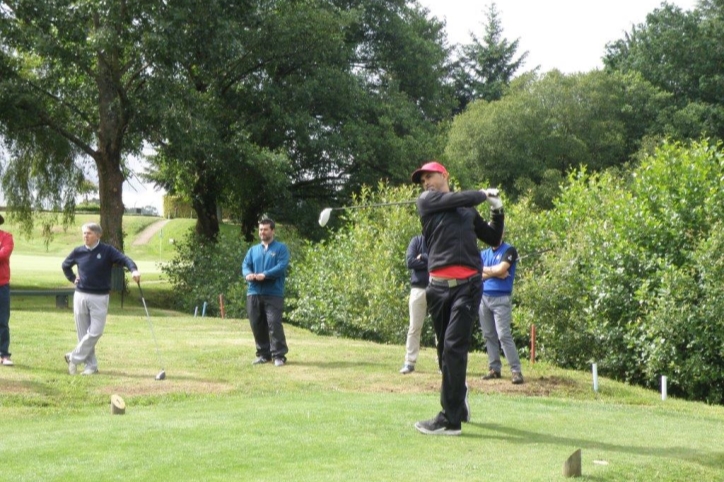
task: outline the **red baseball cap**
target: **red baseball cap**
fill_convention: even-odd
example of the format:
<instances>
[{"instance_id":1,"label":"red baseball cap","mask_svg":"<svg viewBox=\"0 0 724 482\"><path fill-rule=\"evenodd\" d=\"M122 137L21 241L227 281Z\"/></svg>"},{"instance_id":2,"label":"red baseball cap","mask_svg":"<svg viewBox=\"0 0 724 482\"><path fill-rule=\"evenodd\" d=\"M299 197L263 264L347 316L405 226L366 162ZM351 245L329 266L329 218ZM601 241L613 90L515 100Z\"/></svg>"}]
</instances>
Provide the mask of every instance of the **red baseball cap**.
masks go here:
<instances>
[{"instance_id":1,"label":"red baseball cap","mask_svg":"<svg viewBox=\"0 0 724 482\"><path fill-rule=\"evenodd\" d=\"M423 172L437 172L443 174L447 174L446 168L441 164L435 161L433 161L425 164L421 167L413 172L411 177L412 181L416 184L420 183L421 177Z\"/></svg>"}]
</instances>

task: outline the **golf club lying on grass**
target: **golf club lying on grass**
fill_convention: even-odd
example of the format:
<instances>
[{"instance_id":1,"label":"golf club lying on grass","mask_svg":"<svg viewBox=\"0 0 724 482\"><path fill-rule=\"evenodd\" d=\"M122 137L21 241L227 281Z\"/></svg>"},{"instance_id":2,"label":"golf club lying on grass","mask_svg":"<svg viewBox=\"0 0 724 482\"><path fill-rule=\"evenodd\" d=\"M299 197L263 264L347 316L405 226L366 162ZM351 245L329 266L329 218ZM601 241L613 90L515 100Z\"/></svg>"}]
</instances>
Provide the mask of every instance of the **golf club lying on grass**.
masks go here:
<instances>
[{"instance_id":1,"label":"golf club lying on grass","mask_svg":"<svg viewBox=\"0 0 724 482\"><path fill-rule=\"evenodd\" d=\"M409 200L407 201L380 203L369 204L352 206L347 206L331 208L326 208L321 211L319 219L319 225L323 228L328 222L330 217L331 211L336 210L342 210L355 209L366 208L379 207L400 205L413 204L417 201L415 200Z\"/></svg>"},{"instance_id":2,"label":"golf club lying on grass","mask_svg":"<svg viewBox=\"0 0 724 482\"><path fill-rule=\"evenodd\" d=\"M142 301L150 328L154 342L159 363L161 366L161 371L156 375L155 380L164 380L166 377L166 373L164 368L155 334L142 290L141 288L140 281L137 281L138 286Z\"/></svg>"}]
</instances>

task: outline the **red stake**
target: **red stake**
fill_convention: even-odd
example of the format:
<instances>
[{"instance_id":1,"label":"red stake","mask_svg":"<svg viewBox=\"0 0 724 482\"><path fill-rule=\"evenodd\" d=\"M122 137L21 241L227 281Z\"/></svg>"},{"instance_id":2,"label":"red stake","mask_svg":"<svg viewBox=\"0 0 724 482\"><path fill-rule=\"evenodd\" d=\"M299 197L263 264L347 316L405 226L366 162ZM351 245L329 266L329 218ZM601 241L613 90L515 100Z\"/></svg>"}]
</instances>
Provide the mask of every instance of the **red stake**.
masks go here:
<instances>
[{"instance_id":1,"label":"red stake","mask_svg":"<svg viewBox=\"0 0 724 482\"><path fill-rule=\"evenodd\" d=\"M220 294L219 297L219 303L220 307L221 317L223 320L225 317L225 312L223 300L223 294Z\"/></svg>"}]
</instances>

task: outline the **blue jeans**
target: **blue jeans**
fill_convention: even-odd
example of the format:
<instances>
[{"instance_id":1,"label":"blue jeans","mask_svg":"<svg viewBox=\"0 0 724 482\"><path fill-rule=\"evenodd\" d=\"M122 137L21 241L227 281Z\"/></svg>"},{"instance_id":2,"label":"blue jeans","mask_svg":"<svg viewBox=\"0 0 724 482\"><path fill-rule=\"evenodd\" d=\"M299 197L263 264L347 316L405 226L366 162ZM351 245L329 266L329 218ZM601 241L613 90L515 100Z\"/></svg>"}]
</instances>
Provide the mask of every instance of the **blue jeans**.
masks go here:
<instances>
[{"instance_id":1,"label":"blue jeans","mask_svg":"<svg viewBox=\"0 0 724 482\"><path fill-rule=\"evenodd\" d=\"M12 354L9 353L10 337L9 321L10 313L10 291L9 284L0 286L0 357L8 357Z\"/></svg>"}]
</instances>

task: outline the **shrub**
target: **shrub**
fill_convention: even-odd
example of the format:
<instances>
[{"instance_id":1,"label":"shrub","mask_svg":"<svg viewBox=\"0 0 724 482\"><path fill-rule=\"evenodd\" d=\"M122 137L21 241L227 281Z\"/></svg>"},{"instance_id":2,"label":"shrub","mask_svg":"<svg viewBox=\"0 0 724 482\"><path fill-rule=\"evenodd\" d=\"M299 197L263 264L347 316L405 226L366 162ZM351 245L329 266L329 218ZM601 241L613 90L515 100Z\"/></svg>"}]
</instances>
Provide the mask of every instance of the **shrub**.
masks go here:
<instances>
[{"instance_id":1,"label":"shrub","mask_svg":"<svg viewBox=\"0 0 724 482\"><path fill-rule=\"evenodd\" d=\"M233 235L221 230L218 243L203 242L193 231L176 245L176 254L172 261L164 265L162 269L179 295L174 298L175 308L191 314L198 307L200 316L203 303L207 303L206 312L207 316L216 316L220 314L219 295L224 294L225 300L224 305L227 316L238 317L245 317L246 284L240 274L242 260L249 246L239 234Z\"/></svg>"},{"instance_id":2,"label":"shrub","mask_svg":"<svg viewBox=\"0 0 724 482\"><path fill-rule=\"evenodd\" d=\"M721 316L724 303L720 286L724 280L724 265L718 258L723 244L720 219L724 213L724 199L719 181L724 177L724 159L719 146L710 146L706 141L690 145L664 144L632 170L629 178L607 173L592 176L581 171L570 177L552 212L535 214L532 224L540 227L544 222L554 250L524 275L518 284L519 316L523 325L538 324L540 355L564 367L588 369L591 362L597 362L601 373L647 386L657 387L659 375L669 375L673 393L714 403L722 403L724 327Z\"/></svg>"},{"instance_id":3,"label":"shrub","mask_svg":"<svg viewBox=\"0 0 724 482\"><path fill-rule=\"evenodd\" d=\"M304 261L297 266L290 280L297 297L290 301L290 320L317 333L361 338L384 342L400 342L405 339L408 326L409 273L406 268L405 255L410 239L420 233L420 224L414 204L366 209L364 208L333 212L344 220L343 226L326 241L307 245L304 249ZM397 202L415 199L414 187L391 188L381 184L375 193L367 187L354 202L355 206L381 202ZM431 324L426 322L423 343L430 343L434 339Z\"/></svg>"}]
</instances>

